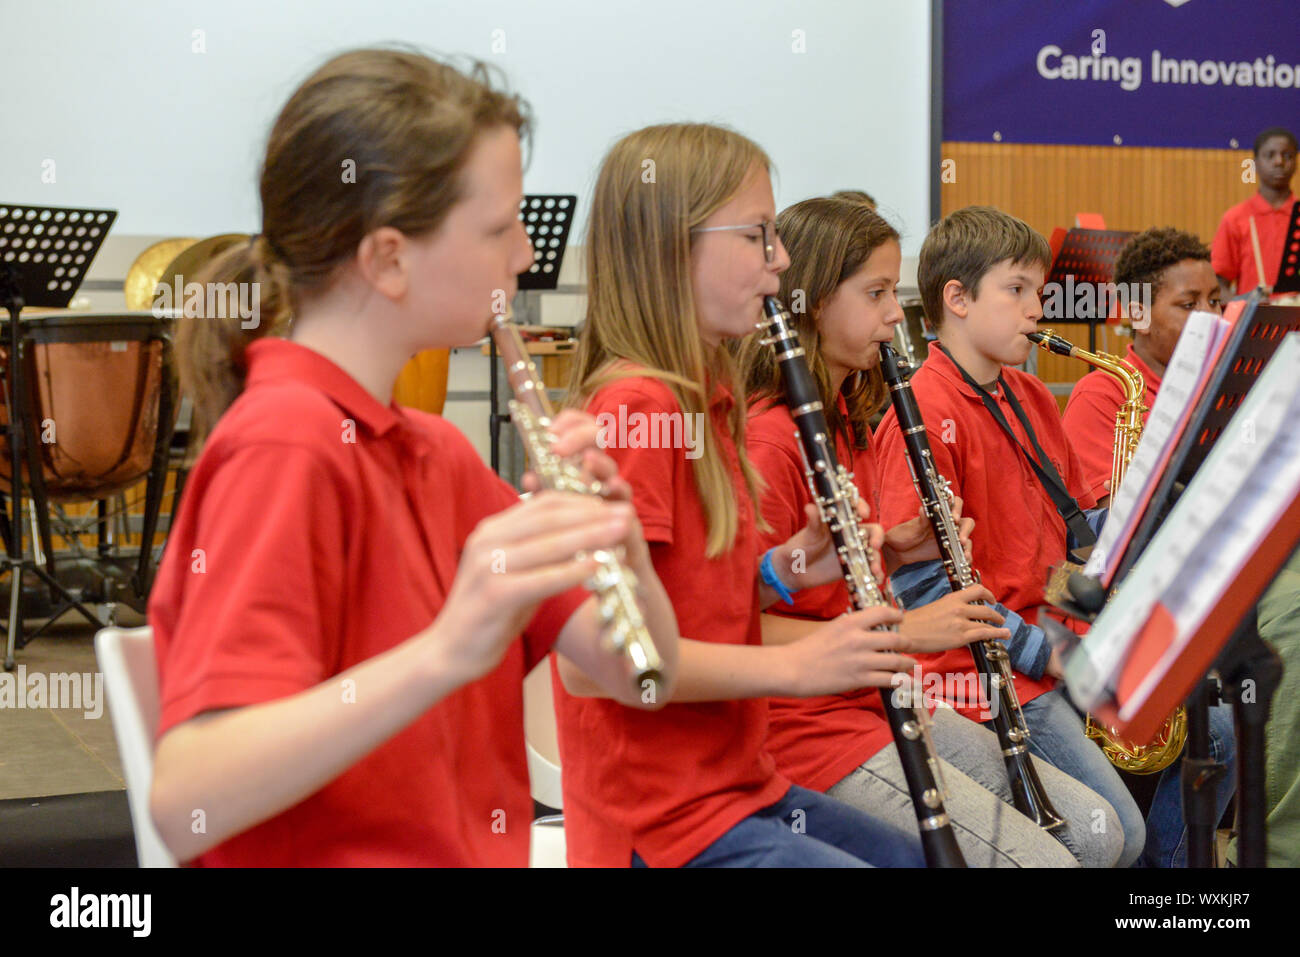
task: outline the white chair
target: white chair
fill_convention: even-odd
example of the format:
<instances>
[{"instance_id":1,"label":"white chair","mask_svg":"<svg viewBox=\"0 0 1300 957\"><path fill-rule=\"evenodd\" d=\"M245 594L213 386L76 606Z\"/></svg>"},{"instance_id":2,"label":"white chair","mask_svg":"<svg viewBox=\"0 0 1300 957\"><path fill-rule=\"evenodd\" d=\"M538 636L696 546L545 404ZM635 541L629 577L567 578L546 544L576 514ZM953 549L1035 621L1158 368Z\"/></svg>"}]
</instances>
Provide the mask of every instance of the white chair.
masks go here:
<instances>
[{"instance_id":1,"label":"white chair","mask_svg":"<svg viewBox=\"0 0 1300 957\"><path fill-rule=\"evenodd\" d=\"M159 717L157 674L153 651L152 629L148 627L128 629L106 627L96 634L95 647L99 665L104 675L110 714L123 765L139 863L140 867L177 867L176 861L164 844L153 822L149 808L153 760L153 745Z\"/></svg>"},{"instance_id":2,"label":"white chair","mask_svg":"<svg viewBox=\"0 0 1300 957\"><path fill-rule=\"evenodd\" d=\"M524 680L524 703L527 759L531 793L534 800L549 807L562 808L562 791L549 660L543 660ZM538 818L531 826L530 868L562 868L566 866L566 851L562 814Z\"/></svg>"},{"instance_id":3,"label":"white chair","mask_svg":"<svg viewBox=\"0 0 1300 957\"><path fill-rule=\"evenodd\" d=\"M110 627L99 630L95 639L96 652L107 690L109 709L124 769L140 867L176 867L176 862L157 832L148 807L153 765L153 747L159 712L157 678L151 627L128 629ZM525 705L528 768L533 799L550 807L562 807L562 793L548 662L544 662L525 680ZM563 815L552 815L532 822L529 867L547 868L566 867Z\"/></svg>"}]
</instances>

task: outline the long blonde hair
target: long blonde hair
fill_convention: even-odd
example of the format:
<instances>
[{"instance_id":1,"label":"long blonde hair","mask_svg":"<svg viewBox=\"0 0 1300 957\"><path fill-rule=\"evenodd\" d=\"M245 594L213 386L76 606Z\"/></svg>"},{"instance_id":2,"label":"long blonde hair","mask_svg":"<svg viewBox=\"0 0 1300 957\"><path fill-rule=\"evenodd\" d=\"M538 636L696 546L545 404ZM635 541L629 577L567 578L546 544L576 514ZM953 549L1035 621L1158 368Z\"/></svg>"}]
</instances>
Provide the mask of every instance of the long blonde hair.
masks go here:
<instances>
[{"instance_id":1,"label":"long blonde hair","mask_svg":"<svg viewBox=\"0 0 1300 957\"><path fill-rule=\"evenodd\" d=\"M644 375L659 379L671 390L684 414L703 414L702 454L693 462L695 481L708 524L706 556L714 558L732 547L738 528L738 504L709 408L713 389L729 388L735 400L727 425L737 449L755 520L762 524L755 505L762 482L744 454L745 397L734 363L725 345L707 346L700 334L691 281L691 231L737 193L753 168L770 169L770 159L756 144L734 131L708 124L669 124L644 128L621 139L606 156L596 183L586 243L588 294L587 316L570 383L570 402L581 405L605 385L624 377Z\"/></svg>"}]
</instances>

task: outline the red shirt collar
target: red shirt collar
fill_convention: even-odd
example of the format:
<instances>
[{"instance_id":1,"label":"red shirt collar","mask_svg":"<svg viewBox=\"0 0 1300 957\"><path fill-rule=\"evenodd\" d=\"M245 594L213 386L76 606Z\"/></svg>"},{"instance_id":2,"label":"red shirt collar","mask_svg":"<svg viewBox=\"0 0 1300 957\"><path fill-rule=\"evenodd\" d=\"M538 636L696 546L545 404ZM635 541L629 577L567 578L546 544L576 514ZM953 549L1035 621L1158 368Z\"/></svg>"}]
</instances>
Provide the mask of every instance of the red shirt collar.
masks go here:
<instances>
[{"instance_id":1,"label":"red shirt collar","mask_svg":"<svg viewBox=\"0 0 1300 957\"><path fill-rule=\"evenodd\" d=\"M1275 207L1264 199L1260 193L1256 192L1247 201L1250 212L1261 215L1284 212L1289 216L1290 206L1296 199L1293 192L1289 194L1280 207Z\"/></svg>"},{"instance_id":2,"label":"red shirt collar","mask_svg":"<svg viewBox=\"0 0 1300 957\"><path fill-rule=\"evenodd\" d=\"M757 402L751 397L747 410L747 418L753 418L764 413L773 406L787 404L783 395L779 397L767 399ZM836 405L841 415L847 419L849 413L845 396L842 391L836 395ZM715 397L715 404L722 400Z\"/></svg>"},{"instance_id":3,"label":"red shirt collar","mask_svg":"<svg viewBox=\"0 0 1300 957\"><path fill-rule=\"evenodd\" d=\"M951 383L959 393L975 401L981 401L974 389L967 383L957 365L945 351L936 342L931 344L927 357L923 365L932 365L933 370Z\"/></svg>"},{"instance_id":4,"label":"red shirt collar","mask_svg":"<svg viewBox=\"0 0 1300 957\"><path fill-rule=\"evenodd\" d=\"M1158 390L1161 380L1161 376L1157 375L1140 357L1136 352L1131 342L1127 347L1125 360L1132 364L1142 376L1148 390L1153 389Z\"/></svg>"},{"instance_id":5,"label":"red shirt collar","mask_svg":"<svg viewBox=\"0 0 1300 957\"><path fill-rule=\"evenodd\" d=\"M395 406L380 403L343 369L321 354L309 348L282 338L269 337L257 340L249 345L246 353L248 369L247 383L250 387L259 383L286 379L302 382L324 393L343 411L378 438L403 421Z\"/></svg>"},{"instance_id":6,"label":"red shirt collar","mask_svg":"<svg viewBox=\"0 0 1300 957\"><path fill-rule=\"evenodd\" d=\"M710 410L717 410L724 414L728 412L735 404L734 396L730 388L722 383L715 383L710 396Z\"/></svg>"}]
</instances>

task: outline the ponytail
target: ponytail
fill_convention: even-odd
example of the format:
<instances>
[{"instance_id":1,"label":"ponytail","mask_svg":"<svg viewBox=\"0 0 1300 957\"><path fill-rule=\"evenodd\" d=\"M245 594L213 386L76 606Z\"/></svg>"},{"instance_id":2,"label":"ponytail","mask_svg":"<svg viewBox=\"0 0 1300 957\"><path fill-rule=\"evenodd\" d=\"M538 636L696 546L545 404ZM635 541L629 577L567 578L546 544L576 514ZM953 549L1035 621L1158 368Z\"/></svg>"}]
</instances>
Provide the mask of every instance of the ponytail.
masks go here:
<instances>
[{"instance_id":1,"label":"ponytail","mask_svg":"<svg viewBox=\"0 0 1300 957\"><path fill-rule=\"evenodd\" d=\"M218 419L243 390L247 375L246 351L251 342L269 335L284 335L291 315L289 279L285 265L276 262L269 239L258 235L223 252L203 268L192 280L202 290L234 291L234 295L203 295L178 323L176 348L181 390L192 400L191 449L198 451ZM227 308L233 300L256 303L254 314L246 319L237 308ZM246 295L238 296L240 290L250 290Z\"/></svg>"}]
</instances>

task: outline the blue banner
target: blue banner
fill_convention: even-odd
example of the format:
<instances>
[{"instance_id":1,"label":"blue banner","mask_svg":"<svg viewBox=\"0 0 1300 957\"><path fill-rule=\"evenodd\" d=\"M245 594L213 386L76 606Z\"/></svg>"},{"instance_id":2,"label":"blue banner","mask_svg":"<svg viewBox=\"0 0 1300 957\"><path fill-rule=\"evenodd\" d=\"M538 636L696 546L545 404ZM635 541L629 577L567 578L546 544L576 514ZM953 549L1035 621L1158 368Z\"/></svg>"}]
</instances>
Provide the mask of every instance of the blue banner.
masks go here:
<instances>
[{"instance_id":1,"label":"blue banner","mask_svg":"<svg viewBox=\"0 0 1300 957\"><path fill-rule=\"evenodd\" d=\"M957 141L1221 148L1250 148L1258 131L1271 126L1300 127L1300 0L945 0L943 11L943 140Z\"/></svg>"}]
</instances>

